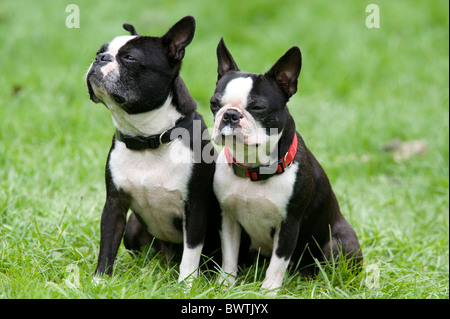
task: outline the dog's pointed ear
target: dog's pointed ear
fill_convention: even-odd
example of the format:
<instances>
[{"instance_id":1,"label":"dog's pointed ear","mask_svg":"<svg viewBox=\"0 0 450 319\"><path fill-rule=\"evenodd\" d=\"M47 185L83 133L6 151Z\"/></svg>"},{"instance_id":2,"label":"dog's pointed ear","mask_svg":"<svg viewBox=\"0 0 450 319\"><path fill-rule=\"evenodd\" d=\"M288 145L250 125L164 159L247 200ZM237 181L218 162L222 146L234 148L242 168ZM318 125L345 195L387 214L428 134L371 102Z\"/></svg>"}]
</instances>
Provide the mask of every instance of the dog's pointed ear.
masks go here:
<instances>
[{"instance_id":1,"label":"dog's pointed ear","mask_svg":"<svg viewBox=\"0 0 450 319\"><path fill-rule=\"evenodd\" d=\"M123 27L126 31L130 32L131 35L138 35L137 31L136 31L134 26L133 25L128 23L124 23L123 26Z\"/></svg>"},{"instance_id":2,"label":"dog's pointed ear","mask_svg":"<svg viewBox=\"0 0 450 319\"><path fill-rule=\"evenodd\" d=\"M194 17L190 16L186 16L176 23L162 38L164 44L168 50L168 56L172 59L179 61L183 59L185 52L185 47L190 44L194 36L196 26Z\"/></svg>"},{"instance_id":3,"label":"dog's pointed ear","mask_svg":"<svg viewBox=\"0 0 450 319\"><path fill-rule=\"evenodd\" d=\"M298 78L300 74L302 63L302 58L300 49L298 47L294 46L283 55L265 75L274 79L277 84L282 90L286 95L289 99L297 90Z\"/></svg>"},{"instance_id":4,"label":"dog's pointed ear","mask_svg":"<svg viewBox=\"0 0 450 319\"><path fill-rule=\"evenodd\" d=\"M218 69L218 80L226 73L230 71L239 71L239 69L233 58L231 54L228 50L224 42L223 38L223 36L219 42L217 49Z\"/></svg>"}]
</instances>

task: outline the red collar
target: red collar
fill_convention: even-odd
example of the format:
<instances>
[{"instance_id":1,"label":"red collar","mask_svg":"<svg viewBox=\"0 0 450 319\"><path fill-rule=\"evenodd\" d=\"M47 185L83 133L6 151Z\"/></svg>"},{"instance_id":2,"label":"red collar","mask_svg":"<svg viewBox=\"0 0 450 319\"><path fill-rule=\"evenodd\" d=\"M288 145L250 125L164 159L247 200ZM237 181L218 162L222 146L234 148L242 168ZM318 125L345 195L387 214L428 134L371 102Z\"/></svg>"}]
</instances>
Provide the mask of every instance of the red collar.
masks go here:
<instances>
[{"instance_id":1,"label":"red collar","mask_svg":"<svg viewBox=\"0 0 450 319\"><path fill-rule=\"evenodd\" d=\"M297 135L295 132L293 140L290 147L288 151L278 162L276 168L272 165L252 167L245 166L237 162L235 158L232 155L229 147L224 147L224 151L228 164L232 167L234 172L236 176L250 178L251 181L258 181L265 180L276 174L282 174L285 170L285 168L291 165L297 152L298 141L297 139Z\"/></svg>"}]
</instances>

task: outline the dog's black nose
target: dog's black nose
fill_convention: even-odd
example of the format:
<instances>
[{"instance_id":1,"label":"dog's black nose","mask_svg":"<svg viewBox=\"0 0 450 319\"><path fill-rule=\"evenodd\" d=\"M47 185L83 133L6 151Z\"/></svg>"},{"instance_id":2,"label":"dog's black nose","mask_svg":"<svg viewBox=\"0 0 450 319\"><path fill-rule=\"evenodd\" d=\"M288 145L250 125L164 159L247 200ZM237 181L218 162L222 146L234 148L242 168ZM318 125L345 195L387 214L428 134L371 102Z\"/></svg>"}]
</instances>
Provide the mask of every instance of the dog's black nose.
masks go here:
<instances>
[{"instance_id":1,"label":"dog's black nose","mask_svg":"<svg viewBox=\"0 0 450 319\"><path fill-rule=\"evenodd\" d=\"M113 60L113 56L111 54L107 53L101 53L97 55L95 60L96 60L97 63L103 63L112 62Z\"/></svg>"},{"instance_id":2,"label":"dog's black nose","mask_svg":"<svg viewBox=\"0 0 450 319\"><path fill-rule=\"evenodd\" d=\"M238 123L241 118L242 118L242 114L235 110L230 109L232 110L227 110L223 115L222 122L223 120L224 124L234 124Z\"/></svg>"}]
</instances>

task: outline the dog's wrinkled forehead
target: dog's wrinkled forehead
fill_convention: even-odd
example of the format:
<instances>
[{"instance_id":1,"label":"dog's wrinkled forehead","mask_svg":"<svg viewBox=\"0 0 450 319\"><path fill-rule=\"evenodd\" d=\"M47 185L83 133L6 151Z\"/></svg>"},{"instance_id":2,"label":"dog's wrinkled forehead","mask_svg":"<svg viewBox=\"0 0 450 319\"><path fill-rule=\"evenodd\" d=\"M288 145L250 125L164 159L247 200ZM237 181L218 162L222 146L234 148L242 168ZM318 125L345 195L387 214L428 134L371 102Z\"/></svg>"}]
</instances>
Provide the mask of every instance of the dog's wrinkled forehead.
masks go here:
<instances>
[{"instance_id":1,"label":"dog's wrinkled forehead","mask_svg":"<svg viewBox=\"0 0 450 319\"><path fill-rule=\"evenodd\" d=\"M221 98L221 104L224 106L235 107L240 108L244 108L247 106L248 98L253 86L253 79L250 77L238 77L229 81L226 85Z\"/></svg>"},{"instance_id":2,"label":"dog's wrinkled forehead","mask_svg":"<svg viewBox=\"0 0 450 319\"><path fill-rule=\"evenodd\" d=\"M127 35L123 36L119 36L115 38L107 44L106 50L104 52L110 54L115 57L120 49L121 48L127 43L131 40L137 37L138 36L131 35L133 36Z\"/></svg>"}]
</instances>

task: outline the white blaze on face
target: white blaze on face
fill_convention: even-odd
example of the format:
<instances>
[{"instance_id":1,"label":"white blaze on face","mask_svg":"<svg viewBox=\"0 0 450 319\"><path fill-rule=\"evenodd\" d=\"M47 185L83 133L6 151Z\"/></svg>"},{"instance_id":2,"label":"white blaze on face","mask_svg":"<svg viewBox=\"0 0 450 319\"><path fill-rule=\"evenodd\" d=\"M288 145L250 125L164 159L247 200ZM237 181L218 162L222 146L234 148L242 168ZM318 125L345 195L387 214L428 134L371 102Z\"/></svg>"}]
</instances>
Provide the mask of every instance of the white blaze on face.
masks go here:
<instances>
[{"instance_id":1,"label":"white blaze on face","mask_svg":"<svg viewBox=\"0 0 450 319\"><path fill-rule=\"evenodd\" d=\"M111 41L108 46L108 50L104 52L113 56L113 61L107 64L101 68L101 71L104 77L105 77L111 72L117 69L118 65L116 57L118 52L120 48L124 46L127 42L136 37L137 36L118 36Z\"/></svg>"},{"instance_id":2,"label":"white blaze on face","mask_svg":"<svg viewBox=\"0 0 450 319\"><path fill-rule=\"evenodd\" d=\"M249 113L244 109L246 108L249 94L253 86L253 81L251 77L244 77L231 80L227 85L220 102L221 102L222 108L217 113L215 117L215 129L213 135L213 140L219 141L221 135L227 136L235 134L230 126L226 126L219 131L219 127L225 112L229 110L234 110L242 115L239 125L242 133L251 135L253 130L249 121L253 119Z\"/></svg>"},{"instance_id":3,"label":"white blaze on face","mask_svg":"<svg viewBox=\"0 0 450 319\"><path fill-rule=\"evenodd\" d=\"M248 96L253 86L253 81L251 77L247 77L243 78L238 78L234 79L228 83L221 101L224 108L233 107L240 109L243 111L247 105Z\"/></svg>"}]
</instances>

